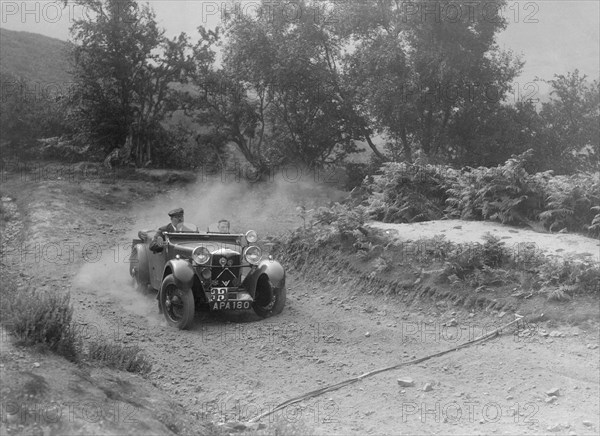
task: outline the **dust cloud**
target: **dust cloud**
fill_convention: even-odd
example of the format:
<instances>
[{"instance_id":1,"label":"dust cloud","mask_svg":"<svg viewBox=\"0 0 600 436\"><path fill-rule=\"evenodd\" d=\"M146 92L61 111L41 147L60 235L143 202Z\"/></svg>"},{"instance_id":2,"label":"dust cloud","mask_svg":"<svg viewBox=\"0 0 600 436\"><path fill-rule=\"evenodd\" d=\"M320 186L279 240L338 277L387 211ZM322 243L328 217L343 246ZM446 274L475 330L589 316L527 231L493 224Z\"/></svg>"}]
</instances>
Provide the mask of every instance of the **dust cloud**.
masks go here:
<instances>
[{"instance_id":1,"label":"dust cloud","mask_svg":"<svg viewBox=\"0 0 600 436\"><path fill-rule=\"evenodd\" d=\"M336 188L333 183L315 182L311 173L297 169L272 177L269 181L257 183L248 182L242 178L236 179L226 173L207 180L200 180L187 189L172 191L160 196L147 204L137 204L134 211L136 222L135 235L139 229L154 229L169 222L168 211L181 206L185 211L185 222L197 225L200 231L206 231L207 227L223 219L231 221L231 232L244 232L250 229L256 230L261 235L273 235L294 229L303 224L296 207L302 206L309 210L345 198L346 193Z\"/></svg>"},{"instance_id":2,"label":"dust cloud","mask_svg":"<svg viewBox=\"0 0 600 436\"><path fill-rule=\"evenodd\" d=\"M230 220L232 233L243 233L250 229L257 231L261 241L266 236L275 236L294 229L304 224L297 209L300 205L310 211L344 198L346 193L337 188L334 183L315 182L313 177L298 171L291 177L283 174L260 183L253 183L242 178L237 179L229 175L219 175L209 178L199 177L196 183L183 188L169 189L169 185L156 185L164 191L146 202L137 202L131 209L133 224L126 234L119 236L112 246L104 248L101 257L94 262L87 262L76 275L73 284L74 288L83 288L97 297L99 301L110 299L125 311L146 319L150 324L163 323L163 318L158 313L155 297L152 293L143 294L135 289L129 273L129 259L132 239L137 238L138 230L150 230L169 223L168 211L180 207L185 209L185 223L197 225L201 233L221 219Z\"/></svg>"},{"instance_id":3,"label":"dust cloud","mask_svg":"<svg viewBox=\"0 0 600 436\"><path fill-rule=\"evenodd\" d=\"M129 274L128 255L121 254L121 259L115 256L116 252L111 249L95 262L88 262L80 269L73 281L73 289L79 296L85 293L77 292L78 289L85 289L87 295L94 295L94 305L108 300L118 303L119 317L127 318L126 313L131 313L145 318L152 324L162 323L163 319L158 314L156 301L154 297L136 290L132 279Z\"/></svg>"}]
</instances>

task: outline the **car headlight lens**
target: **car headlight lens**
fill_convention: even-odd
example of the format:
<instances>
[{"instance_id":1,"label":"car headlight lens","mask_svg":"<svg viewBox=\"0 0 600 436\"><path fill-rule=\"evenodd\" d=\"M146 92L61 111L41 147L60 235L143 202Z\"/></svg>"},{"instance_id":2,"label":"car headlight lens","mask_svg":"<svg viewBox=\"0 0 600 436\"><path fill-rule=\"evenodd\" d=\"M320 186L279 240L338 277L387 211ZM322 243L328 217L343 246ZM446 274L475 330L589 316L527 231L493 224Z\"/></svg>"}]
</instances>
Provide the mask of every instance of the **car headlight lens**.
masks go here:
<instances>
[{"instance_id":1,"label":"car headlight lens","mask_svg":"<svg viewBox=\"0 0 600 436\"><path fill-rule=\"evenodd\" d=\"M251 247L247 247L244 253L245 259L251 264L255 265L259 263L261 259L262 255L261 249L259 247L253 246L249 246Z\"/></svg>"},{"instance_id":2,"label":"car headlight lens","mask_svg":"<svg viewBox=\"0 0 600 436\"><path fill-rule=\"evenodd\" d=\"M207 263L210 259L211 255L207 248L205 247L197 247L193 250L192 255L192 259L198 264L203 264Z\"/></svg>"},{"instance_id":3,"label":"car headlight lens","mask_svg":"<svg viewBox=\"0 0 600 436\"><path fill-rule=\"evenodd\" d=\"M249 230L245 235L246 240L250 243L255 243L258 239L258 237L256 231L252 230Z\"/></svg>"}]
</instances>

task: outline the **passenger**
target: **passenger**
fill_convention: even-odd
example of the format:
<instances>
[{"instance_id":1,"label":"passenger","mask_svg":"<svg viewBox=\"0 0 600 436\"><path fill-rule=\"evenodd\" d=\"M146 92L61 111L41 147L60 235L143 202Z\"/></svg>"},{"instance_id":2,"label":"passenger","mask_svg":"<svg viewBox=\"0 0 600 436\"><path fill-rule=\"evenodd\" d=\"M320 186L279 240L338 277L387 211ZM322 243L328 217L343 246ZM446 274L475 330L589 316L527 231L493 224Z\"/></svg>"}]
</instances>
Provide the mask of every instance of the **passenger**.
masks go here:
<instances>
[{"instance_id":1,"label":"passenger","mask_svg":"<svg viewBox=\"0 0 600 436\"><path fill-rule=\"evenodd\" d=\"M223 233L230 233L230 223L228 220L222 219L218 221L218 232Z\"/></svg>"}]
</instances>

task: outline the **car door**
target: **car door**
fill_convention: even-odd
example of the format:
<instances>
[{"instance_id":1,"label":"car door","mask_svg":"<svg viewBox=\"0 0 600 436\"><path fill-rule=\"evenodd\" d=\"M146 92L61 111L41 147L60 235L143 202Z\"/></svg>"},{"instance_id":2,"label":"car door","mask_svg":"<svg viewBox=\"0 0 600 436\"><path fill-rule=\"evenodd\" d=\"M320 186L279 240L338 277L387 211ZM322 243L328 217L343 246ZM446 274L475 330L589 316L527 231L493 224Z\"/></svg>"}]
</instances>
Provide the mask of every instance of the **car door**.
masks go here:
<instances>
[{"instance_id":1,"label":"car door","mask_svg":"<svg viewBox=\"0 0 600 436\"><path fill-rule=\"evenodd\" d=\"M166 263L167 250L166 247L160 252L153 252L150 250L148 250L149 254L149 272L150 276L151 284L154 289L160 290L162 282L162 275L165 263Z\"/></svg>"}]
</instances>

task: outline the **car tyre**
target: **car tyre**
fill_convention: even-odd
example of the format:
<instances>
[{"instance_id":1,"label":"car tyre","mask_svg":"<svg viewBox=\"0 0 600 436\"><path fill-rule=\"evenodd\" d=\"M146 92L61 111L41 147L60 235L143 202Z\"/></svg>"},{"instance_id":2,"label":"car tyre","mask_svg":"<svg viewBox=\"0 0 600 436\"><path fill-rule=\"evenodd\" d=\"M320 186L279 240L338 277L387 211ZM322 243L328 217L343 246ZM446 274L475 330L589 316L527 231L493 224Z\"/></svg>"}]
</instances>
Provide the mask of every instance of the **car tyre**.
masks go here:
<instances>
[{"instance_id":1,"label":"car tyre","mask_svg":"<svg viewBox=\"0 0 600 436\"><path fill-rule=\"evenodd\" d=\"M159 296L159 303L163 314L168 324L181 330L189 328L193 322L195 311L195 304L193 294L191 289L185 290L178 288L172 273L163 280Z\"/></svg>"},{"instance_id":2,"label":"car tyre","mask_svg":"<svg viewBox=\"0 0 600 436\"><path fill-rule=\"evenodd\" d=\"M141 266L140 263L137 249L133 249L130 258L130 274L132 278L133 282L133 286L134 286L137 292L144 293L148 291L148 283L144 283L142 280L140 270Z\"/></svg>"},{"instance_id":3,"label":"car tyre","mask_svg":"<svg viewBox=\"0 0 600 436\"><path fill-rule=\"evenodd\" d=\"M257 282L257 291L253 305L253 309L258 316L265 318L278 314L282 312L286 302L286 289L284 284L281 288L273 288L266 276L263 277Z\"/></svg>"}]
</instances>

